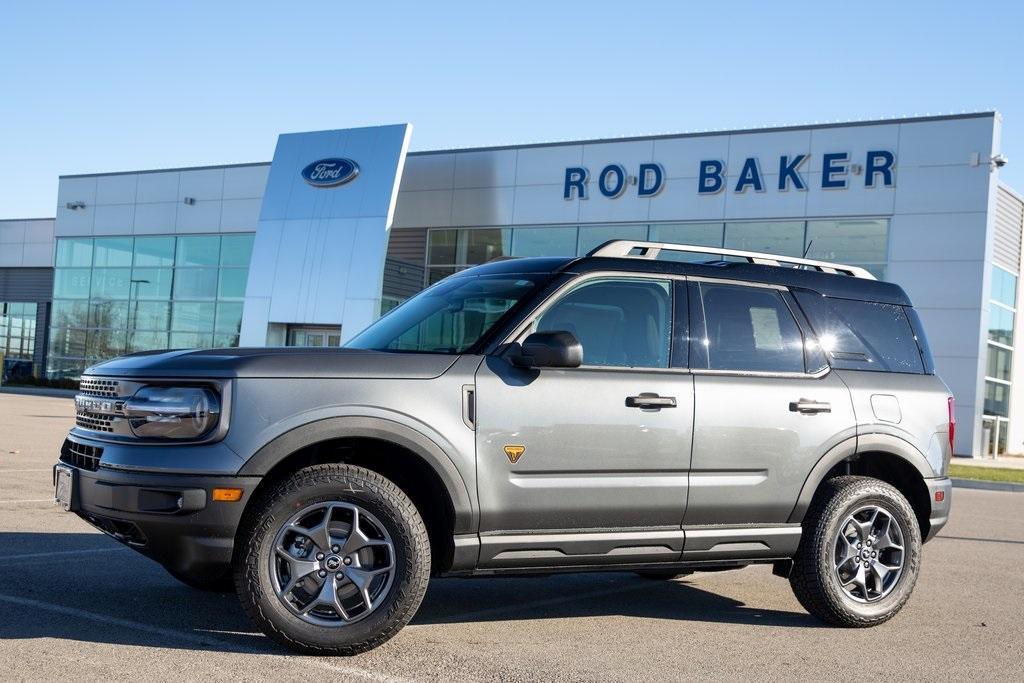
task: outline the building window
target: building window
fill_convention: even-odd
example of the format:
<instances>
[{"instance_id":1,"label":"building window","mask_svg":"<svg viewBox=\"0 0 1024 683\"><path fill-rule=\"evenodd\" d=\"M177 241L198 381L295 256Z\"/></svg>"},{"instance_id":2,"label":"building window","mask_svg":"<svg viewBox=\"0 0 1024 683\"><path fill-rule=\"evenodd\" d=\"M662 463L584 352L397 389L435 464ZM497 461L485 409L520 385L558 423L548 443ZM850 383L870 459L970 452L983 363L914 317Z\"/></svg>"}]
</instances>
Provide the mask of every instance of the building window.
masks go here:
<instances>
[{"instance_id":1,"label":"building window","mask_svg":"<svg viewBox=\"0 0 1024 683\"><path fill-rule=\"evenodd\" d=\"M1014 352L1013 337L1016 310L1017 276L997 266L992 266L991 275L989 309L990 308L985 379L984 424L990 428L989 437L991 443L985 444L985 452L1000 456L1006 449L1011 387L1011 372Z\"/></svg>"},{"instance_id":2,"label":"building window","mask_svg":"<svg viewBox=\"0 0 1024 683\"><path fill-rule=\"evenodd\" d=\"M464 268L485 263L498 257L565 256L584 255L604 242L615 239L644 240L764 252L838 262L863 267L884 280L888 249L888 219L859 219L669 223L529 226L512 228L446 228L429 230L424 285L432 284ZM682 261L704 261L715 257L706 254L663 251L658 258Z\"/></svg>"},{"instance_id":3,"label":"building window","mask_svg":"<svg viewBox=\"0 0 1024 683\"><path fill-rule=\"evenodd\" d=\"M87 365L127 353L170 348L238 346L243 299L254 237L253 233L224 235L171 235L57 239L54 299L51 316L47 374L51 377L78 377Z\"/></svg>"},{"instance_id":4,"label":"building window","mask_svg":"<svg viewBox=\"0 0 1024 683\"><path fill-rule=\"evenodd\" d=\"M34 375L33 358L35 346L37 303L0 302L0 356L3 360L0 372L4 378L19 376Z\"/></svg>"}]
</instances>

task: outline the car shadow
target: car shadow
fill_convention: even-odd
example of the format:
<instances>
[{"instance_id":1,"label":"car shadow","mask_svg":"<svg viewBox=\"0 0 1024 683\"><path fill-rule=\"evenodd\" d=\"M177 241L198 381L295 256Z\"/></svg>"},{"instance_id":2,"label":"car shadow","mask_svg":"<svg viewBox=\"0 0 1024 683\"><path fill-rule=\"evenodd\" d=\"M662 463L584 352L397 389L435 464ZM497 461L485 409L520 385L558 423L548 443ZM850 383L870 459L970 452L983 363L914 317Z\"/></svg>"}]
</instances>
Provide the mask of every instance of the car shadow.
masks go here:
<instances>
[{"instance_id":1,"label":"car shadow","mask_svg":"<svg viewBox=\"0 0 1024 683\"><path fill-rule=\"evenodd\" d=\"M0 590L0 640L37 638L256 654L280 654L287 652L257 630L247 618L234 595L199 591L180 584L154 562L98 533L36 533L0 532L0 570L6 578ZM432 625L616 615L698 624L710 622L783 627L815 627L820 624L804 613L755 608L698 587L692 580L654 581L623 572L560 574L545 577L459 578L433 580L413 624Z\"/></svg>"}]
</instances>

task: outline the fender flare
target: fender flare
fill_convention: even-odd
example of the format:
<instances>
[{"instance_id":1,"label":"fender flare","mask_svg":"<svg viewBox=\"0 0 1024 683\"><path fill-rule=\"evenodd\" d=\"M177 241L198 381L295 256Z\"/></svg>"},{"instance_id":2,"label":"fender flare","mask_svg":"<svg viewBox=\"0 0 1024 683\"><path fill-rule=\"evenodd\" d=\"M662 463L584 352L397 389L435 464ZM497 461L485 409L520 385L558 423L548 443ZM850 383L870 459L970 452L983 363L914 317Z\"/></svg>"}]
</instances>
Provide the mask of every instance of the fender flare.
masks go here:
<instances>
[{"instance_id":1,"label":"fender flare","mask_svg":"<svg viewBox=\"0 0 1024 683\"><path fill-rule=\"evenodd\" d=\"M389 442L409 450L428 464L438 476L450 498L454 513L454 534L475 532L476 512L473 507L469 490L451 457L431 439L411 427L392 420L368 416L343 416L326 418L304 424L281 434L260 448L240 469L237 476L254 476L263 477L288 456L305 447L337 438L370 438Z\"/></svg>"},{"instance_id":2,"label":"fender flare","mask_svg":"<svg viewBox=\"0 0 1024 683\"><path fill-rule=\"evenodd\" d=\"M918 449L904 439L887 433L874 432L848 438L833 447L823 455L811 470L802 487L796 503L788 519L788 523L801 523L818 488L828 472L836 465L856 454L870 452L883 452L897 457L911 465L919 473L923 480L934 476L926 458Z\"/></svg>"}]
</instances>

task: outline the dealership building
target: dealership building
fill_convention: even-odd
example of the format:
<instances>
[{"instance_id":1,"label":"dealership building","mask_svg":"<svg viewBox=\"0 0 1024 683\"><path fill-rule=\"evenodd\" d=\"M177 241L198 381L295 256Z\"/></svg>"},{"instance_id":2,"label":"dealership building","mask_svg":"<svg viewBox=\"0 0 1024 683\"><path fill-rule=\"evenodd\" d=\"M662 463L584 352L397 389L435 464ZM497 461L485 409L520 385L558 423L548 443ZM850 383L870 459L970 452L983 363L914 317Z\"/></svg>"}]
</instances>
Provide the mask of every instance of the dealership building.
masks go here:
<instances>
[{"instance_id":1,"label":"dealership building","mask_svg":"<svg viewBox=\"0 0 1024 683\"><path fill-rule=\"evenodd\" d=\"M995 111L961 115L408 153L412 126L396 125L281 135L271 162L60 176L55 218L0 221L0 348L8 375L26 372L72 378L95 361L130 352L167 348L291 345L337 346L405 298L460 269L501 257L583 254L611 238L650 240L768 252L859 265L906 288L926 326L939 372L957 396L957 454L1024 452L1024 363L1014 363L1014 350L1024 339L1015 308L1020 295L1023 198L999 181L1001 119Z\"/></svg>"}]
</instances>

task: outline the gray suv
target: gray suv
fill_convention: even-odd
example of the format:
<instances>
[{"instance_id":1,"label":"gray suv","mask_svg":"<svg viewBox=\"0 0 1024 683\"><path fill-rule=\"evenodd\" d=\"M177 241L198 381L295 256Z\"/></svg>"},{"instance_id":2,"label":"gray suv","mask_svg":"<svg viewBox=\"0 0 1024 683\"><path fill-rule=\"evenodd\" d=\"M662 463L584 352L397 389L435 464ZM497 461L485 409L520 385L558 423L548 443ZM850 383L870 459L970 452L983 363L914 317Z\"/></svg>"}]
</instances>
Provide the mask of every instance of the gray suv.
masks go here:
<instances>
[{"instance_id":1,"label":"gray suv","mask_svg":"<svg viewBox=\"0 0 1024 683\"><path fill-rule=\"evenodd\" d=\"M377 646L397 633L415 614L431 576L473 576L627 569L652 580L768 562L791 585L804 608L829 624L852 627L876 625L894 616L908 599L919 574L922 543L933 537L949 518L951 485L946 475L954 434L952 396L936 373L920 321L903 290L857 267L757 253L645 242L613 241L580 258L526 258L492 262L448 277L393 310L340 349L246 348L135 354L91 367L82 379L75 426L66 439L54 472L57 501L88 522L163 565L174 576L196 589L236 590L247 613L268 636L302 653L352 654Z\"/></svg>"}]
</instances>

